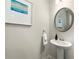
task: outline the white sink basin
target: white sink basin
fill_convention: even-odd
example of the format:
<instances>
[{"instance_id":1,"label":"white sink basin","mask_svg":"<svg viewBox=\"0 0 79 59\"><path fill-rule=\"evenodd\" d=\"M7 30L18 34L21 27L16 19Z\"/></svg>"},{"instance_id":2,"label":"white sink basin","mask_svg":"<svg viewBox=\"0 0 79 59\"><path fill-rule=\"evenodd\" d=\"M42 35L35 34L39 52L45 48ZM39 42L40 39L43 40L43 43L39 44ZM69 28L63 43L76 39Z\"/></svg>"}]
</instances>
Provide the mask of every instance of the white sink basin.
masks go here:
<instances>
[{"instance_id":1,"label":"white sink basin","mask_svg":"<svg viewBox=\"0 0 79 59\"><path fill-rule=\"evenodd\" d=\"M58 40L53 39L49 41L51 42L50 43L58 47L65 48L71 47L72 45L70 42Z\"/></svg>"},{"instance_id":2,"label":"white sink basin","mask_svg":"<svg viewBox=\"0 0 79 59\"><path fill-rule=\"evenodd\" d=\"M53 39L49 41L51 42L50 43L56 46L57 48L57 59L64 59L64 49L71 47L72 45L70 42L58 40Z\"/></svg>"}]
</instances>

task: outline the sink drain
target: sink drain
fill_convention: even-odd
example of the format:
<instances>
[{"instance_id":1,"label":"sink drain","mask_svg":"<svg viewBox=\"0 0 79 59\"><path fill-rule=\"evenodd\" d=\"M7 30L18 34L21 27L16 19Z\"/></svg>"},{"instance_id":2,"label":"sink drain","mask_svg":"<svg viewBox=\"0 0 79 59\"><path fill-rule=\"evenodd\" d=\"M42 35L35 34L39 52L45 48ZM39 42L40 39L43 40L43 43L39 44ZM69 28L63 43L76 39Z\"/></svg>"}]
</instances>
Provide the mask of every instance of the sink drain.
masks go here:
<instances>
[{"instance_id":1,"label":"sink drain","mask_svg":"<svg viewBox=\"0 0 79 59\"><path fill-rule=\"evenodd\" d=\"M48 59L53 59L55 58L49 55L45 58Z\"/></svg>"}]
</instances>

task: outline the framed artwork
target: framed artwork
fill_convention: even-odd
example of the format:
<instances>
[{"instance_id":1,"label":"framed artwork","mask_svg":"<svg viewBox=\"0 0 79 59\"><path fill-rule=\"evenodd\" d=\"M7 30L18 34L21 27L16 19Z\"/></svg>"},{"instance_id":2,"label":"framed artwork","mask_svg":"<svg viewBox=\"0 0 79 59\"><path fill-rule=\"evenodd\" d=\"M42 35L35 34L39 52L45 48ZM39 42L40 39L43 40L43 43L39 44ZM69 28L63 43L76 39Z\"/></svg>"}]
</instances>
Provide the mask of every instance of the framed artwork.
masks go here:
<instances>
[{"instance_id":1,"label":"framed artwork","mask_svg":"<svg viewBox=\"0 0 79 59\"><path fill-rule=\"evenodd\" d=\"M28 25L32 25L32 3L28 2L24 0L6 0L6 9L5 7L6 11L5 9L6 14L6 18L5 22L8 23L19 24Z\"/></svg>"}]
</instances>

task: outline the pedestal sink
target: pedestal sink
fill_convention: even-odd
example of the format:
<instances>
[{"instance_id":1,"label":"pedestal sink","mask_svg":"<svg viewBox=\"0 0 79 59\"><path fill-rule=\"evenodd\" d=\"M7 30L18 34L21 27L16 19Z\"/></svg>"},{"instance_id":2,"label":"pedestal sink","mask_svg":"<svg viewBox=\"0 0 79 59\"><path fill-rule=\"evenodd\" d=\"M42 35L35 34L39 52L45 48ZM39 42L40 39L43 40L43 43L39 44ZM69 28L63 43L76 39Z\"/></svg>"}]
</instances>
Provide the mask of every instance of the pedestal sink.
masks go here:
<instances>
[{"instance_id":1,"label":"pedestal sink","mask_svg":"<svg viewBox=\"0 0 79 59\"><path fill-rule=\"evenodd\" d=\"M49 41L51 42L50 43L56 46L57 48L57 59L64 59L64 49L66 49L72 46L72 44L70 42L58 40L53 39Z\"/></svg>"}]
</instances>

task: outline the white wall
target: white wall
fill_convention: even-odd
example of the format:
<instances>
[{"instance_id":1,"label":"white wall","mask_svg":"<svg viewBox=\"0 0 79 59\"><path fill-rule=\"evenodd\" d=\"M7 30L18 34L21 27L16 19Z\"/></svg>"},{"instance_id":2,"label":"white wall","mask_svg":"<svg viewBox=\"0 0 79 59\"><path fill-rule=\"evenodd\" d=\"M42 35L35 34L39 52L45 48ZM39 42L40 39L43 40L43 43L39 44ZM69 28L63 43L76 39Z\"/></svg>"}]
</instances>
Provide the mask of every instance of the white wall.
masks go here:
<instances>
[{"instance_id":1,"label":"white wall","mask_svg":"<svg viewBox=\"0 0 79 59\"><path fill-rule=\"evenodd\" d=\"M50 34L50 38L55 38L53 37L55 33L58 33L58 36L62 36L64 38L64 40L71 42L73 45L71 48L69 48L68 50L65 50L65 59L74 59L74 26L71 27L72 28L65 32L60 32L58 31L57 30L55 31L55 30L51 30L54 29L55 27L54 27L54 24L52 24L50 23L51 26L50 28L51 31L49 33L52 33ZM74 12L74 0L62 0L62 2L58 2L58 4L55 4L53 5L53 3L56 3L56 0L53 1L51 2L51 0L50 0L50 9L51 11L50 11L50 16L51 16L50 21L52 21L52 23L55 23L53 21L54 20L54 17L56 13L58 10L61 9L62 7L67 7L67 8L70 8ZM53 54L56 55L56 53L55 52L51 52L51 54L53 55ZM52 47L52 49L50 50L55 51L55 48ZM53 27L51 28L51 27ZM51 9L52 9L52 10ZM55 53L55 54L54 53Z\"/></svg>"},{"instance_id":2,"label":"white wall","mask_svg":"<svg viewBox=\"0 0 79 59\"><path fill-rule=\"evenodd\" d=\"M5 24L5 28L6 26L5 30L6 34L5 32L5 39L6 37L5 42L5 46L6 44L5 49L6 50L5 57L7 59L40 59L40 51L41 41L41 37L43 29L45 29L48 34L49 32L49 1L47 0L28 0L31 1L33 3L32 16L32 26L28 26L18 25L9 24Z\"/></svg>"},{"instance_id":3,"label":"white wall","mask_svg":"<svg viewBox=\"0 0 79 59\"><path fill-rule=\"evenodd\" d=\"M55 6L55 0L49 0L50 2L49 3L50 9L49 7L50 11L50 15L49 26L49 40L54 39L54 37L56 33L56 31L54 27L54 18ZM49 48L48 52L50 55L55 57L56 59L56 47L52 45L49 43Z\"/></svg>"},{"instance_id":4,"label":"white wall","mask_svg":"<svg viewBox=\"0 0 79 59\"><path fill-rule=\"evenodd\" d=\"M55 30L54 26L54 22L52 21L54 21L54 17L57 10L63 7L67 7L73 10L74 9L73 6L73 0L63 0L63 2L58 4L58 5L55 4L56 0L29 0L30 1L33 3L32 16L32 26L28 26L16 25L8 24L4 25L6 26L5 32L6 30L6 40L5 38L6 48L5 47L6 53L5 54L6 59L40 59L40 53L41 39L42 31L44 28L49 35L49 39L53 39L56 33L61 36L62 35L64 39L73 43L75 42L73 42L74 40L74 26L72 26L72 28L66 32L63 32L63 33L56 30ZM72 46L72 47L68 49L65 53L66 53L65 55L66 59L74 59L73 53L74 55L73 48L75 46ZM52 44L49 44L48 51L48 53L56 58L56 47L51 45ZM50 11L49 8L49 4L50 6ZM50 3L48 2L50 1ZM50 16L49 14L50 12Z\"/></svg>"}]
</instances>

